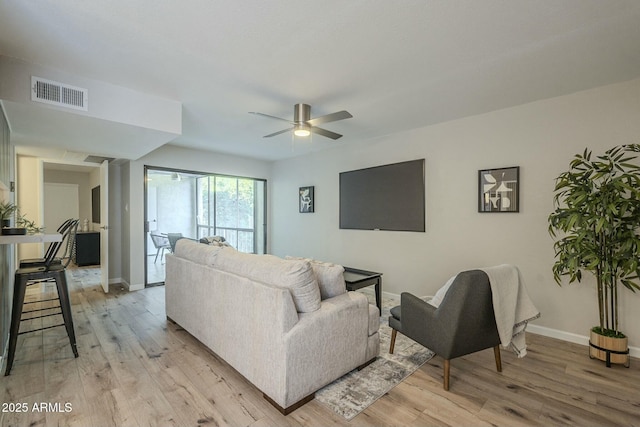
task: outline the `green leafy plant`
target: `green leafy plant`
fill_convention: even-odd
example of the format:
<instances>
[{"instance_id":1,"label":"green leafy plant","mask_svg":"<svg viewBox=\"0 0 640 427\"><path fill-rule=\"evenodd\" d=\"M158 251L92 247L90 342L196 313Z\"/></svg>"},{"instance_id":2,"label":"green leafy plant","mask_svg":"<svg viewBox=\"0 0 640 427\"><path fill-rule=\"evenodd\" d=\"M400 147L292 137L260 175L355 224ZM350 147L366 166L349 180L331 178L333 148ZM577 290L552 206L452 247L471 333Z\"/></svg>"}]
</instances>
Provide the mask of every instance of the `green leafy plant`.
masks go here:
<instances>
[{"instance_id":1,"label":"green leafy plant","mask_svg":"<svg viewBox=\"0 0 640 427\"><path fill-rule=\"evenodd\" d=\"M640 290L639 275L640 237L638 233L640 225L640 166L634 153L640 152L640 145L632 144L614 147L601 156L593 156L590 150L585 149L583 154L576 154L570 165L570 170L559 175L555 184L554 210L548 218L550 235L557 239L554 244L556 260L552 268L556 282L561 285L563 276L568 276L570 282L581 281L583 271L592 273L596 277L599 315L599 324L593 331L607 336L624 337L618 327L619 309L618 283L633 292Z\"/></svg>"},{"instance_id":2,"label":"green leafy plant","mask_svg":"<svg viewBox=\"0 0 640 427\"><path fill-rule=\"evenodd\" d=\"M25 228L29 234L33 234L43 232L44 228L36 226L35 222L28 219L18 211L16 217L16 226L19 228Z\"/></svg>"},{"instance_id":3,"label":"green leafy plant","mask_svg":"<svg viewBox=\"0 0 640 427\"><path fill-rule=\"evenodd\" d=\"M4 220L8 220L11 219L18 209L18 208L14 203L8 202L2 201L4 202L0 202L0 219Z\"/></svg>"}]
</instances>

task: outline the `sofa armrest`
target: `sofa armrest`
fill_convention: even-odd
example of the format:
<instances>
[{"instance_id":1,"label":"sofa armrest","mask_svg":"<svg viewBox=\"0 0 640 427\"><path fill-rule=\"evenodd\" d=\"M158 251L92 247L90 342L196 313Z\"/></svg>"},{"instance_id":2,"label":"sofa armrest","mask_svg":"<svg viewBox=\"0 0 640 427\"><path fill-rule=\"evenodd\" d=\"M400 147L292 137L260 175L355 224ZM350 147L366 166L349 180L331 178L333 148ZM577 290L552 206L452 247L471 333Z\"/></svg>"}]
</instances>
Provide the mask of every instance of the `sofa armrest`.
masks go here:
<instances>
[{"instance_id":1,"label":"sofa armrest","mask_svg":"<svg viewBox=\"0 0 640 427\"><path fill-rule=\"evenodd\" d=\"M287 357L287 387L296 395L306 396L365 362L368 338L369 322L369 302L365 295L355 292L348 292L322 301L320 310L309 313L301 313L298 322L284 337Z\"/></svg>"}]
</instances>

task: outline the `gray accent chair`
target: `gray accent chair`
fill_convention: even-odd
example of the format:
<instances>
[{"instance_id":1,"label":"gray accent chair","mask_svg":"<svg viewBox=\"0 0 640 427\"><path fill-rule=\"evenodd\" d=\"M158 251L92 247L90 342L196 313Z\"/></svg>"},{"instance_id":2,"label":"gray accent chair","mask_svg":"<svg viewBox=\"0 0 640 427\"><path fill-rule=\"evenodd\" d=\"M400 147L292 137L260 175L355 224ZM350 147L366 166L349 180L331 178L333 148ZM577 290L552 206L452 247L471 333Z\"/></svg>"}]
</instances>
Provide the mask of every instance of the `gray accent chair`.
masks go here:
<instances>
[{"instance_id":1,"label":"gray accent chair","mask_svg":"<svg viewBox=\"0 0 640 427\"><path fill-rule=\"evenodd\" d=\"M498 372L502 372L499 343L500 339L497 329L493 307L491 289L488 277L482 270L472 270L459 273L451 285L439 307L434 307L418 297L406 292L401 294L401 305L392 308L388 325L393 329L389 353L393 354L397 331L433 351L444 359L444 389L449 390L450 363L451 359L493 347Z\"/></svg>"}]
</instances>

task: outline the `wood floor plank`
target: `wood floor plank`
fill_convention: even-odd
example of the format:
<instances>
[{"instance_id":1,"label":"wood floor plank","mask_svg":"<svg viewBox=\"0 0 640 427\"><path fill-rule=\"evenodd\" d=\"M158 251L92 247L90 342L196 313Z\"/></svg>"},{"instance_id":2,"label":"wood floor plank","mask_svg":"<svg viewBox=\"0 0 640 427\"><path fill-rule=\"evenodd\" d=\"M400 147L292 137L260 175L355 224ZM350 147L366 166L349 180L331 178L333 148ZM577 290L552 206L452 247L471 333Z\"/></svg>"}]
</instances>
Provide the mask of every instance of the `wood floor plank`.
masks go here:
<instances>
[{"instance_id":1,"label":"wood floor plank","mask_svg":"<svg viewBox=\"0 0 640 427\"><path fill-rule=\"evenodd\" d=\"M53 408L47 409L46 415L47 425L58 425L81 426L91 425L91 413L80 378L77 361L70 349L68 338L61 337L56 341L50 340L50 343L44 345L44 376L46 399L40 403L45 404L53 404ZM56 396L51 399L47 396ZM66 410L68 404L70 409Z\"/></svg>"},{"instance_id":2,"label":"wood floor plank","mask_svg":"<svg viewBox=\"0 0 640 427\"><path fill-rule=\"evenodd\" d=\"M20 336L12 375L0 379L0 402L25 402L30 405L28 413L0 413L0 426L39 426L62 425L103 426L180 426L186 425L318 427L325 426L482 426L595 425L610 426L625 425L640 426L640 361L633 359L628 369L618 365L608 368L600 361L588 359L588 347L528 333L529 354L520 360L507 350L502 350L503 373L496 372L493 351L484 351L452 360L450 392L442 389L443 361L438 355L349 422L316 400L312 401L285 417L263 398L262 393L225 362L176 324L167 321L164 309L164 288L159 286L131 293L119 285L112 286L109 295L104 293L89 270L68 274L73 314L80 357L74 359L64 327ZM32 404L71 403L72 411L33 411ZM28 289L28 299L33 300L43 295L56 295L50 284ZM53 319L31 321L32 326L53 324Z\"/></svg>"},{"instance_id":3,"label":"wood floor plank","mask_svg":"<svg viewBox=\"0 0 640 427\"><path fill-rule=\"evenodd\" d=\"M45 401L46 394L43 391L29 396L24 396L16 400L2 400L3 403L20 403L20 409L8 409L5 411L0 412L0 426L7 427L17 427L21 426L38 427L44 427L48 425L45 412L37 411L33 411L33 406Z\"/></svg>"},{"instance_id":4,"label":"wood floor plank","mask_svg":"<svg viewBox=\"0 0 640 427\"><path fill-rule=\"evenodd\" d=\"M245 384L239 386L233 385L219 374L222 370L218 361L207 357L203 358L186 349L168 355L175 360L176 364L191 384L227 419L233 420L239 425L246 426L251 425L265 416L264 412L248 401L245 396L252 386Z\"/></svg>"},{"instance_id":5,"label":"wood floor plank","mask_svg":"<svg viewBox=\"0 0 640 427\"><path fill-rule=\"evenodd\" d=\"M19 336L14 360L11 372L9 376L2 377L2 394L7 397L0 402L17 402L22 398L44 392L45 385L42 380L44 375L43 358L43 340L41 331L36 333ZM0 375L4 375L3 371Z\"/></svg>"},{"instance_id":6,"label":"wood floor plank","mask_svg":"<svg viewBox=\"0 0 640 427\"><path fill-rule=\"evenodd\" d=\"M538 414L534 414L523 410L511 404L502 402L498 399L490 398L478 414L478 419L495 426L511 426L515 427L526 426L547 426L551 425L540 420Z\"/></svg>"},{"instance_id":7,"label":"wood floor plank","mask_svg":"<svg viewBox=\"0 0 640 427\"><path fill-rule=\"evenodd\" d=\"M106 352L105 354L120 384L122 389L126 391L128 400L135 411L134 415L139 425L158 425L177 426L186 425L187 420L180 418L178 414L174 413L169 402L158 388L155 380L151 377L136 353L130 347L128 343L124 342L116 351Z\"/></svg>"}]
</instances>

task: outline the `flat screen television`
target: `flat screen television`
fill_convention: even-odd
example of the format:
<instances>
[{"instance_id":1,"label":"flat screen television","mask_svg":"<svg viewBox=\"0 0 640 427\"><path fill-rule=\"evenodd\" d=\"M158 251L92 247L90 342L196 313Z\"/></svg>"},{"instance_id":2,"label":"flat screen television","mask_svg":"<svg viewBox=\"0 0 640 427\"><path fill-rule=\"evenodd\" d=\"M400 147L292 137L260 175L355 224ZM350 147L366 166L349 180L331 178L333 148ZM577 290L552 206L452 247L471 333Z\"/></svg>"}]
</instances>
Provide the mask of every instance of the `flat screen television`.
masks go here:
<instances>
[{"instance_id":1,"label":"flat screen television","mask_svg":"<svg viewBox=\"0 0 640 427\"><path fill-rule=\"evenodd\" d=\"M425 232L425 159L414 160L345 172L340 173L339 186L340 194L339 221L341 229L384 230Z\"/></svg>"},{"instance_id":2,"label":"flat screen television","mask_svg":"<svg viewBox=\"0 0 640 427\"><path fill-rule=\"evenodd\" d=\"M100 212L101 208L100 201L100 186L97 186L92 189L92 223L100 223L101 218L100 217Z\"/></svg>"}]
</instances>

